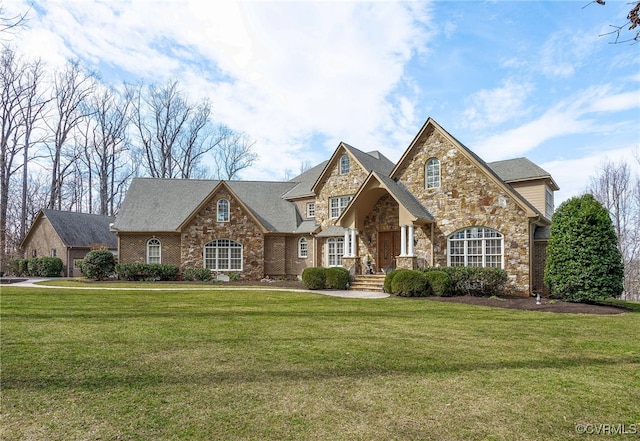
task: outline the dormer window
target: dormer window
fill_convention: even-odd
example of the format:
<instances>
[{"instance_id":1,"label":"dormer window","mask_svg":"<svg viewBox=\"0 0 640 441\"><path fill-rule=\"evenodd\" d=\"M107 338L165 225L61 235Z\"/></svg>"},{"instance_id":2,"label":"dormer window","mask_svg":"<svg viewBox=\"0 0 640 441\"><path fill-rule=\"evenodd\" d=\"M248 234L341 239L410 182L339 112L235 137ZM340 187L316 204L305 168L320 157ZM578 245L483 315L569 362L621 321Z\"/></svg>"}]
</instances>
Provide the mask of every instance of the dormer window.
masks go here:
<instances>
[{"instance_id":1,"label":"dormer window","mask_svg":"<svg viewBox=\"0 0 640 441\"><path fill-rule=\"evenodd\" d=\"M220 222L229 222L229 201L225 199L220 199L217 203L217 221Z\"/></svg>"},{"instance_id":2,"label":"dormer window","mask_svg":"<svg viewBox=\"0 0 640 441\"><path fill-rule=\"evenodd\" d=\"M440 187L440 161L436 158L430 158L425 165L425 188L436 188Z\"/></svg>"},{"instance_id":3,"label":"dormer window","mask_svg":"<svg viewBox=\"0 0 640 441\"><path fill-rule=\"evenodd\" d=\"M350 167L350 163L349 156L345 154L341 156L340 161L340 174L345 174L349 173Z\"/></svg>"}]
</instances>

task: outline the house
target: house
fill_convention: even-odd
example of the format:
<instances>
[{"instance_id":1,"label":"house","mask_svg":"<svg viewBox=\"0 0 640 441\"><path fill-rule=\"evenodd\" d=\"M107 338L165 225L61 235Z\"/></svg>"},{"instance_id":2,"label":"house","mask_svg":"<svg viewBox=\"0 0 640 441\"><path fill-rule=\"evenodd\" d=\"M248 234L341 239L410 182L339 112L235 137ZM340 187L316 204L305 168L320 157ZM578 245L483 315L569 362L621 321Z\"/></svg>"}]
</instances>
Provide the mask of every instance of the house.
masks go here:
<instances>
[{"instance_id":1,"label":"house","mask_svg":"<svg viewBox=\"0 0 640 441\"><path fill-rule=\"evenodd\" d=\"M21 244L21 248L24 252L24 258L51 256L60 258L63 263L63 275L67 277L81 276L79 264L89 251L97 248L108 249L115 253L117 249L117 237L110 230L110 224L115 221L115 217L48 209L42 209L37 215L29 230Z\"/></svg>"},{"instance_id":2,"label":"house","mask_svg":"<svg viewBox=\"0 0 640 441\"><path fill-rule=\"evenodd\" d=\"M515 294L529 295L542 288L544 253L553 207L553 193L559 188L549 173L525 158L486 163L430 118L425 123L396 164L378 152L364 152L341 142L329 159L288 182L263 182L137 178L133 180L113 227L118 237L119 262L171 263L183 268L206 267L217 273L236 272L249 279L300 275L307 266L345 266L356 276L371 268L378 273L391 269L455 265L496 267L505 269L509 276L509 291Z\"/></svg>"}]
</instances>

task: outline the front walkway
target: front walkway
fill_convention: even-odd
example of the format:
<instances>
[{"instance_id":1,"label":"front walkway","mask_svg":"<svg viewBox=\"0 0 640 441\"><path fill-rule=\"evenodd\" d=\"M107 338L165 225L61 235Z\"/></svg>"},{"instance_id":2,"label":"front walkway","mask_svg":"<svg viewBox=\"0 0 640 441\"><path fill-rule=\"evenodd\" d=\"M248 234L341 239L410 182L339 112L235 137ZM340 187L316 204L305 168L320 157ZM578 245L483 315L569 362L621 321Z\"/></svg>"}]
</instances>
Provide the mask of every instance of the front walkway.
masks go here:
<instances>
[{"instance_id":1,"label":"front walkway","mask_svg":"<svg viewBox=\"0 0 640 441\"><path fill-rule=\"evenodd\" d=\"M187 287L184 288L174 287L169 288L172 290L198 290L209 289L214 290L218 289L235 290L270 290L296 292L306 292L320 294L335 297L346 298L369 299L377 299L389 297L389 294L380 292L348 290L306 290L275 287L228 287L217 285L219 286ZM131 290L165 290L168 288L157 287L151 288L129 288L107 287L71 287L43 285L36 283L52 280L62 280L65 278L27 278L26 280L14 283L0 284L0 287L14 286L59 289L90 289L113 290L120 290L124 289Z\"/></svg>"}]
</instances>

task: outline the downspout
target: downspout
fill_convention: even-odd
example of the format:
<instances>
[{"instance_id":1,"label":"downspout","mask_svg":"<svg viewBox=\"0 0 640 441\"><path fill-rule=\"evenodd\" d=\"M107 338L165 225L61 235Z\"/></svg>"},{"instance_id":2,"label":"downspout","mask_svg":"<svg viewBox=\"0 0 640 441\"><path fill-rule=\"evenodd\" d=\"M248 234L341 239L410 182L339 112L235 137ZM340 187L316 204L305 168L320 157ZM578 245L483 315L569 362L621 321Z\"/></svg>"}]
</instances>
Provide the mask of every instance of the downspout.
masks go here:
<instances>
[{"instance_id":1,"label":"downspout","mask_svg":"<svg viewBox=\"0 0 640 441\"><path fill-rule=\"evenodd\" d=\"M431 233L430 244L431 249L430 258L430 266L433 267L434 265L434 222L431 222Z\"/></svg>"}]
</instances>

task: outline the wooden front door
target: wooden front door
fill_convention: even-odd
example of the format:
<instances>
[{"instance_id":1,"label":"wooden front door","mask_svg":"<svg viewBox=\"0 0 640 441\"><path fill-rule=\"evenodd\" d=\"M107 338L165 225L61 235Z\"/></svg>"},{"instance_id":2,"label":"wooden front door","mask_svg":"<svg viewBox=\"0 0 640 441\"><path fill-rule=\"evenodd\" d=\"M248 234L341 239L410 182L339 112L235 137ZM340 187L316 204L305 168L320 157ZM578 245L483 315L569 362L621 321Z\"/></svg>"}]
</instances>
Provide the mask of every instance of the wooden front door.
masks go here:
<instances>
[{"instance_id":1,"label":"wooden front door","mask_svg":"<svg viewBox=\"0 0 640 441\"><path fill-rule=\"evenodd\" d=\"M401 236L399 230L395 230L391 231L382 231L378 233L378 249L377 270L385 270L389 268L394 268L395 266L393 259L400 254L400 240Z\"/></svg>"}]
</instances>

